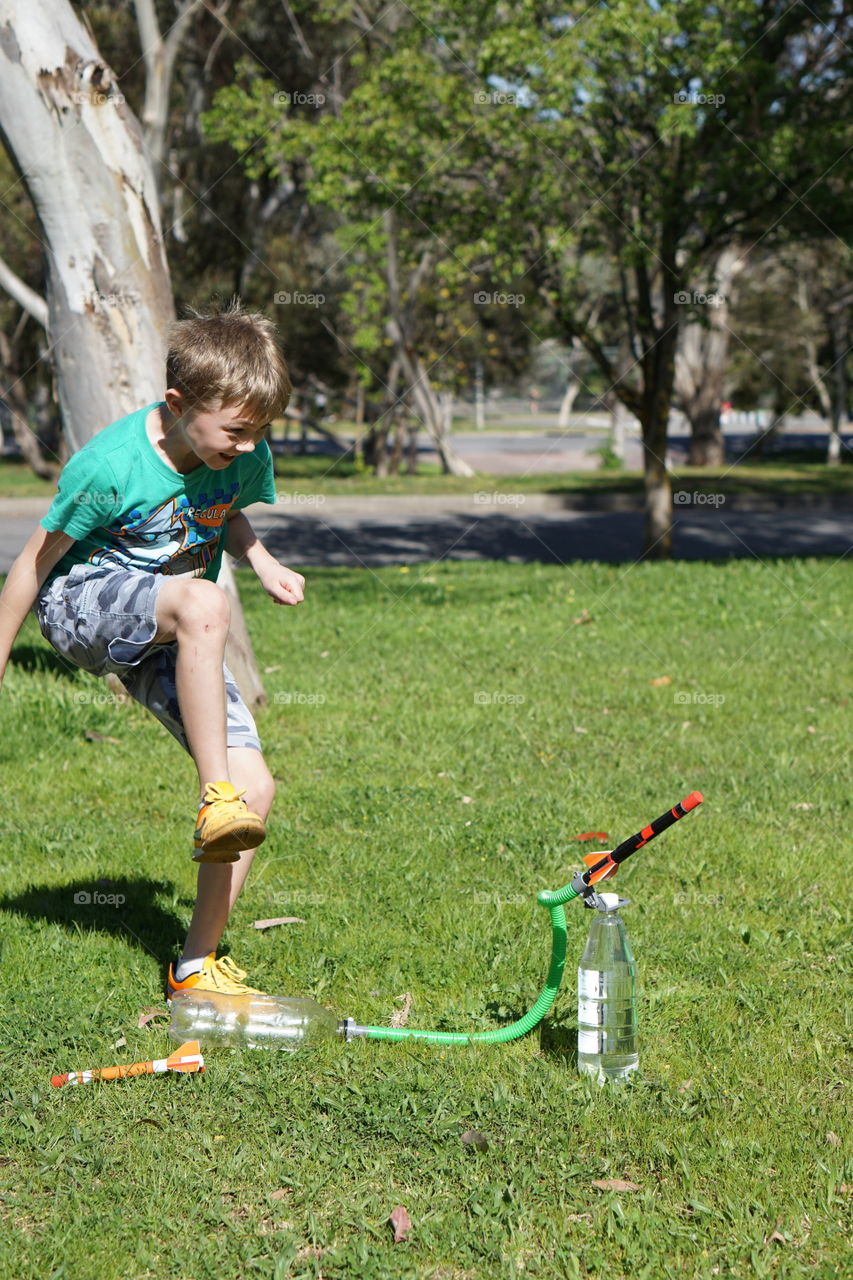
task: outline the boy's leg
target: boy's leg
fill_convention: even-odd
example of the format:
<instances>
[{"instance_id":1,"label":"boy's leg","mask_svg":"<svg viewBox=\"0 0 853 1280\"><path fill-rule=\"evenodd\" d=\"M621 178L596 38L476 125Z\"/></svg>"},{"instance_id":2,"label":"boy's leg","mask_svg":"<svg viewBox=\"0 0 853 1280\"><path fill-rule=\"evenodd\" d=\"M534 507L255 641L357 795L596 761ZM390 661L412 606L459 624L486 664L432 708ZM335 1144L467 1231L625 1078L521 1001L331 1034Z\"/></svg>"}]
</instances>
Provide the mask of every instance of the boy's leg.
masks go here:
<instances>
[{"instance_id":1,"label":"boy's leg","mask_svg":"<svg viewBox=\"0 0 853 1280\"><path fill-rule=\"evenodd\" d=\"M209 782L230 780L226 738L226 699L222 670L230 617L230 606L224 592L214 583L201 579L176 579L164 582L157 597L156 610L157 631L155 643L177 642L175 681L182 722L190 753L197 768L201 796Z\"/></svg>"},{"instance_id":2,"label":"boy's leg","mask_svg":"<svg viewBox=\"0 0 853 1280\"><path fill-rule=\"evenodd\" d=\"M225 865L203 864L199 867L196 905L183 950L184 958L201 958L216 951L230 913L251 867L255 850L241 852L238 861ZM266 820L274 798L275 784L260 751L249 747L230 747L227 752L231 780L235 787L246 790L245 799L251 809Z\"/></svg>"}]
</instances>

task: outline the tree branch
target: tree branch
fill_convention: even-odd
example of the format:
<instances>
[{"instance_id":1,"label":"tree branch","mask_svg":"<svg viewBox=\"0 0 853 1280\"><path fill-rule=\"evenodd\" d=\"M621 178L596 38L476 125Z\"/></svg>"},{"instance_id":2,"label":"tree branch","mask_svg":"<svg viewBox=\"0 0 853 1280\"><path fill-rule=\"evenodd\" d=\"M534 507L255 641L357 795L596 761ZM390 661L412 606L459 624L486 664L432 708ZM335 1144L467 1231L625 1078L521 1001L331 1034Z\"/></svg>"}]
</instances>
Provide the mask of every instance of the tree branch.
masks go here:
<instances>
[{"instance_id":1,"label":"tree branch","mask_svg":"<svg viewBox=\"0 0 853 1280\"><path fill-rule=\"evenodd\" d=\"M46 301L17 276L7 264L0 257L0 286L39 324L46 329L48 321L48 310Z\"/></svg>"}]
</instances>

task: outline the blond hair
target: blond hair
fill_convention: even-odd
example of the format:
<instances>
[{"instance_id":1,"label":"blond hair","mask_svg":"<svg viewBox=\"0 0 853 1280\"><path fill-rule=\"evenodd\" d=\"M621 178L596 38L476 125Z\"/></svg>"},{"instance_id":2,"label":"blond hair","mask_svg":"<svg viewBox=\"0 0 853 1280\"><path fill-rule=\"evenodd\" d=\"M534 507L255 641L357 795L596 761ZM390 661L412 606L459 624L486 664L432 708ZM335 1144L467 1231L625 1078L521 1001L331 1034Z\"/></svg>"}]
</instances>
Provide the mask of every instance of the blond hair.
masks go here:
<instances>
[{"instance_id":1,"label":"blond hair","mask_svg":"<svg viewBox=\"0 0 853 1280\"><path fill-rule=\"evenodd\" d=\"M192 311L189 318L175 322L170 328L166 368L167 386L181 391L190 412L202 412L212 408L236 405L247 410L253 420L265 423L284 412L293 389L275 325L261 314L243 312L239 299L234 298L225 309L208 315Z\"/></svg>"}]
</instances>

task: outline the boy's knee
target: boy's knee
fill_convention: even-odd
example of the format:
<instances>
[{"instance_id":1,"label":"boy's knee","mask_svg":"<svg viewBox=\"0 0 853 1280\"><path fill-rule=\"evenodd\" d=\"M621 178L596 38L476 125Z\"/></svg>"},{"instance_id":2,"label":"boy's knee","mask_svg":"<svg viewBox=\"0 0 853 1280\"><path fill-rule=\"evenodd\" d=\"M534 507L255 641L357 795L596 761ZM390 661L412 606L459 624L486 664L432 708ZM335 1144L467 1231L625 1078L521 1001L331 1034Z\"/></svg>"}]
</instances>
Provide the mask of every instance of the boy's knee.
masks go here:
<instances>
[{"instance_id":1,"label":"boy's knee","mask_svg":"<svg viewBox=\"0 0 853 1280\"><path fill-rule=\"evenodd\" d=\"M276 783L269 770L262 754L258 751L248 748L238 748L239 756L234 757L229 749L229 761L232 782L240 788L245 788L246 794L244 798L250 808L266 816L272 806L276 789Z\"/></svg>"},{"instance_id":2,"label":"boy's knee","mask_svg":"<svg viewBox=\"0 0 853 1280\"><path fill-rule=\"evenodd\" d=\"M178 607L176 622L176 631L192 629L207 629L211 627L227 627L230 622L231 613L230 604L225 593L216 583L202 579L192 579L183 584L185 589Z\"/></svg>"}]
</instances>

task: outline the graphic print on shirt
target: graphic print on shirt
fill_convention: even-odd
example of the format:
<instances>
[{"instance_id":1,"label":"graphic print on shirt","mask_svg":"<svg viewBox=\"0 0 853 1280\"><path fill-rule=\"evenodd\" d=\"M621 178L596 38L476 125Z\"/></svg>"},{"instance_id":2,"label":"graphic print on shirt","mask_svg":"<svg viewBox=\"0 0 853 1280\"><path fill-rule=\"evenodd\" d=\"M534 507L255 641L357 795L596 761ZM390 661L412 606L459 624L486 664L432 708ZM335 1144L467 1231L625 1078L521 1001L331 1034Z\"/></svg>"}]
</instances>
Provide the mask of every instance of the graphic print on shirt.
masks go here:
<instances>
[{"instance_id":1,"label":"graphic print on shirt","mask_svg":"<svg viewBox=\"0 0 853 1280\"><path fill-rule=\"evenodd\" d=\"M107 531L117 545L92 552L90 563L97 565L110 564L173 576L202 576L215 557L222 527L239 491L239 485L234 483L228 491L218 487L211 496L201 491L193 503L186 495L170 499L145 513L136 508L125 514L120 521L108 527Z\"/></svg>"}]
</instances>

